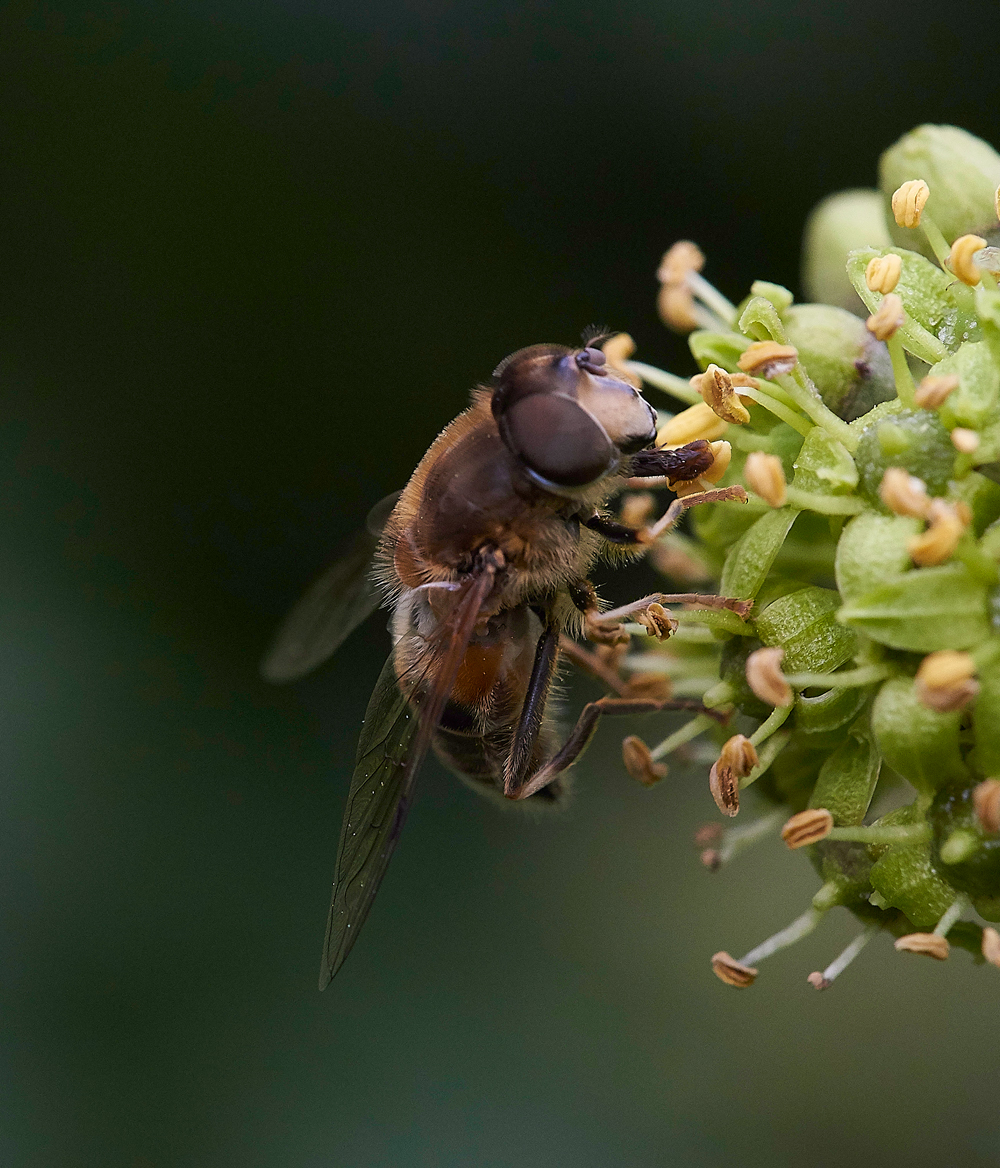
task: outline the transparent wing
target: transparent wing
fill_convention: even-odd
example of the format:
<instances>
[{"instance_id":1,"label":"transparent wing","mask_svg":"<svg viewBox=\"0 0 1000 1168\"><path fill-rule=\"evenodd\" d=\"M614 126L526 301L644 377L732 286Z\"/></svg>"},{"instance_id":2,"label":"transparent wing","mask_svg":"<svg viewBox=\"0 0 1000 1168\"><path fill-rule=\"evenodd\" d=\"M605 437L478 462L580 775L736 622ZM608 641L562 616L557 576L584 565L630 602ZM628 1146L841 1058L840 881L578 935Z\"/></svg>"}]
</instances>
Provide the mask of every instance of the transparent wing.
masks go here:
<instances>
[{"instance_id":1,"label":"transparent wing","mask_svg":"<svg viewBox=\"0 0 1000 1168\"><path fill-rule=\"evenodd\" d=\"M275 683L287 683L296 680L316 668L331 656L345 639L379 606L380 598L370 579L372 561L382 530L401 492L394 492L373 507L366 522L366 529L357 533L336 560L315 580L281 623L260 665L260 671L265 680Z\"/></svg>"},{"instance_id":2,"label":"transparent wing","mask_svg":"<svg viewBox=\"0 0 1000 1168\"><path fill-rule=\"evenodd\" d=\"M419 718L399 689L391 656L379 676L365 715L340 838L320 976L319 989L324 989L346 958L370 908L393 851L409 806L418 760L412 759L410 748Z\"/></svg>"},{"instance_id":3,"label":"transparent wing","mask_svg":"<svg viewBox=\"0 0 1000 1168\"><path fill-rule=\"evenodd\" d=\"M406 689L421 696L418 709L400 692L392 656L383 668L367 707L341 833L318 988L324 989L348 955L365 920L389 862L411 802L415 777L430 743L471 638L482 604L492 585L494 572L490 569L471 576L462 589L452 611L406 681Z\"/></svg>"}]
</instances>

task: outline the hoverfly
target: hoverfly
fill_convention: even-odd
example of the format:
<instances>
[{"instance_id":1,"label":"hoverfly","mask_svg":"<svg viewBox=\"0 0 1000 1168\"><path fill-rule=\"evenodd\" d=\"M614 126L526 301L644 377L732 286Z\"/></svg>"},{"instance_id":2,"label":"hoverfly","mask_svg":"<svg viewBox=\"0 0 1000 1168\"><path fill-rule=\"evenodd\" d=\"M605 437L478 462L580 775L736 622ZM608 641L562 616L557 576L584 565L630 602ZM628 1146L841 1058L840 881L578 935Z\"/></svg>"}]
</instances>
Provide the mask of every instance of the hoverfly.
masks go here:
<instances>
[{"instance_id":1,"label":"hoverfly","mask_svg":"<svg viewBox=\"0 0 1000 1168\"><path fill-rule=\"evenodd\" d=\"M516 800L557 801L563 792L565 772L584 751L602 714L632 714L696 705L638 697L605 697L587 704L561 747L546 711L564 630L607 644L622 639L620 618L662 598L657 595L603 615L588 573L609 545L636 552L673 524L690 502L745 496L739 488L726 488L675 501L659 522L641 529L625 527L603 511L609 500L628 485L696 480L714 461L709 443L697 441L676 449L654 449L657 415L624 373L611 367L598 345L607 337L585 335L581 349L543 343L517 351L496 367L490 384L473 390L472 403L434 441L404 489L376 506L348 553L313 585L284 621L261 667L271 681L291 681L319 665L382 600L391 610L392 651L367 706L340 838L320 979L324 989L351 950L385 872L410 804L417 772L430 746L446 765L477 788Z\"/></svg>"}]
</instances>

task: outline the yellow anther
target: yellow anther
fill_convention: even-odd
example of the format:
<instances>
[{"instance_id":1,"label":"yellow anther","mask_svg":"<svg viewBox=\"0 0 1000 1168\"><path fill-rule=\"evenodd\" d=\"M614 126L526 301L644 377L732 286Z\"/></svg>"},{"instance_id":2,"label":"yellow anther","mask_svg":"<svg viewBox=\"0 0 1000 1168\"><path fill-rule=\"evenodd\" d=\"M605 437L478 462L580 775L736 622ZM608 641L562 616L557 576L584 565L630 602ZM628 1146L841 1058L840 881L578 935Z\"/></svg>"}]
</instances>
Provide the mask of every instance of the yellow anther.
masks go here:
<instances>
[{"instance_id":1,"label":"yellow anther","mask_svg":"<svg viewBox=\"0 0 1000 1168\"><path fill-rule=\"evenodd\" d=\"M750 420L750 415L745 406L741 403L734 387L734 379L730 374L715 364L710 364L704 374L692 379L704 400L718 416L727 422L735 424L747 424Z\"/></svg>"},{"instance_id":2,"label":"yellow anther","mask_svg":"<svg viewBox=\"0 0 1000 1168\"><path fill-rule=\"evenodd\" d=\"M709 468L700 476L711 484L718 483L725 473L730 464L732 456L732 445L727 441L712 441L711 446L713 457L713 461Z\"/></svg>"},{"instance_id":3,"label":"yellow anther","mask_svg":"<svg viewBox=\"0 0 1000 1168\"><path fill-rule=\"evenodd\" d=\"M891 207L897 225L909 228L919 227L922 212L931 191L923 179L914 179L903 183L894 193L891 200Z\"/></svg>"},{"instance_id":4,"label":"yellow anther","mask_svg":"<svg viewBox=\"0 0 1000 1168\"><path fill-rule=\"evenodd\" d=\"M694 310L694 300L691 292L685 284L670 285L662 284L657 300L658 313L663 323L676 332L690 333L700 325Z\"/></svg>"},{"instance_id":5,"label":"yellow anther","mask_svg":"<svg viewBox=\"0 0 1000 1168\"><path fill-rule=\"evenodd\" d=\"M953 555L968 524L966 515L954 504L935 498L928 503L927 514L929 525L926 531L910 540L908 546L911 557L918 566L933 566L943 563Z\"/></svg>"},{"instance_id":6,"label":"yellow anther","mask_svg":"<svg viewBox=\"0 0 1000 1168\"><path fill-rule=\"evenodd\" d=\"M711 441L722 437L728 428L726 423L706 404L702 402L692 406L673 417L661 427L658 433L657 446L681 446L700 439Z\"/></svg>"},{"instance_id":7,"label":"yellow anther","mask_svg":"<svg viewBox=\"0 0 1000 1168\"><path fill-rule=\"evenodd\" d=\"M915 400L918 407L924 409L936 409L940 407L950 394L956 390L960 384L958 376L953 374L939 376L927 375L916 388Z\"/></svg>"},{"instance_id":8,"label":"yellow anther","mask_svg":"<svg viewBox=\"0 0 1000 1168\"><path fill-rule=\"evenodd\" d=\"M928 654L922 661L915 678L916 693L921 703L930 709L945 712L963 708L979 691L979 686L974 677L976 671L974 661L969 653L952 650L942 650Z\"/></svg>"},{"instance_id":9,"label":"yellow anther","mask_svg":"<svg viewBox=\"0 0 1000 1168\"><path fill-rule=\"evenodd\" d=\"M744 468L744 479L751 489L773 507L783 507L787 499L787 483L781 461L778 456L760 451L753 451L748 455Z\"/></svg>"},{"instance_id":10,"label":"yellow anther","mask_svg":"<svg viewBox=\"0 0 1000 1168\"><path fill-rule=\"evenodd\" d=\"M948 958L950 950L949 944L945 937L932 933L915 933L900 937L895 941L894 946L897 951L906 951L933 957L938 960L944 960Z\"/></svg>"},{"instance_id":11,"label":"yellow anther","mask_svg":"<svg viewBox=\"0 0 1000 1168\"><path fill-rule=\"evenodd\" d=\"M987 246L987 241L978 235L967 234L957 238L953 243L948 258L948 265L954 274L964 283L970 286L978 284L981 278L980 270L973 261L974 253Z\"/></svg>"},{"instance_id":12,"label":"yellow anther","mask_svg":"<svg viewBox=\"0 0 1000 1168\"><path fill-rule=\"evenodd\" d=\"M886 341L892 337L905 321L905 315L900 297L893 292L885 295L877 311L867 319L866 324L869 331L880 341Z\"/></svg>"},{"instance_id":13,"label":"yellow anther","mask_svg":"<svg viewBox=\"0 0 1000 1168\"><path fill-rule=\"evenodd\" d=\"M732 450L731 444L727 441L715 441L710 444L713 455L713 462L696 480L673 482L669 484L679 497L684 497L702 492L708 489L722 478L731 462Z\"/></svg>"},{"instance_id":14,"label":"yellow anther","mask_svg":"<svg viewBox=\"0 0 1000 1168\"><path fill-rule=\"evenodd\" d=\"M747 373L761 376L768 379L790 372L794 367L798 359L798 352L793 346L771 341L752 342L740 357L738 363L740 369Z\"/></svg>"},{"instance_id":15,"label":"yellow anther","mask_svg":"<svg viewBox=\"0 0 1000 1168\"><path fill-rule=\"evenodd\" d=\"M784 655L784 649L771 647L755 650L749 654L746 661L745 672L748 684L756 696L766 703L776 707L783 707L791 704L793 697L792 690L781 670L780 665Z\"/></svg>"},{"instance_id":16,"label":"yellow anther","mask_svg":"<svg viewBox=\"0 0 1000 1168\"><path fill-rule=\"evenodd\" d=\"M689 241L678 241L663 256L657 274L661 286L657 302L658 312L662 321L669 327L681 332L690 332L698 327L699 322L694 310L694 298L686 280L689 274L699 272L704 264L705 258L698 246Z\"/></svg>"},{"instance_id":17,"label":"yellow anther","mask_svg":"<svg viewBox=\"0 0 1000 1168\"><path fill-rule=\"evenodd\" d=\"M897 286L901 273L901 257L894 253L889 253L884 256L874 257L867 266L865 274L867 286L870 290L885 294L893 292Z\"/></svg>"},{"instance_id":18,"label":"yellow anther","mask_svg":"<svg viewBox=\"0 0 1000 1168\"><path fill-rule=\"evenodd\" d=\"M1000 833L1000 780L992 778L979 783L973 790L973 802L977 818L984 831L990 834Z\"/></svg>"},{"instance_id":19,"label":"yellow anther","mask_svg":"<svg viewBox=\"0 0 1000 1168\"><path fill-rule=\"evenodd\" d=\"M609 363L616 367L622 366L627 360L633 356L636 350L636 345L631 335L625 332L620 332L609 338L601 347Z\"/></svg>"},{"instance_id":20,"label":"yellow anther","mask_svg":"<svg viewBox=\"0 0 1000 1168\"><path fill-rule=\"evenodd\" d=\"M681 240L673 244L663 255L657 274L658 280L663 284L675 284L682 283L690 272L700 272L705 262L705 257L700 248L691 241Z\"/></svg>"},{"instance_id":21,"label":"yellow anther","mask_svg":"<svg viewBox=\"0 0 1000 1168\"><path fill-rule=\"evenodd\" d=\"M644 786L653 786L667 775L667 765L655 762L647 745L642 739L636 736L629 736L624 739L622 745L623 762L628 773Z\"/></svg>"},{"instance_id":22,"label":"yellow anther","mask_svg":"<svg viewBox=\"0 0 1000 1168\"><path fill-rule=\"evenodd\" d=\"M952 430L950 435L952 443L958 452L967 453L973 453L978 447L980 443L980 437L976 431L962 427L957 427Z\"/></svg>"},{"instance_id":23,"label":"yellow anther","mask_svg":"<svg viewBox=\"0 0 1000 1168\"><path fill-rule=\"evenodd\" d=\"M829 810L822 808L805 810L791 817L784 825L781 831L781 837L788 847L793 850L816 843L825 838L833 828L833 817Z\"/></svg>"},{"instance_id":24,"label":"yellow anther","mask_svg":"<svg viewBox=\"0 0 1000 1168\"><path fill-rule=\"evenodd\" d=\"M897 467L890 467L885 472L879 488L879 494L884 504L897 515L919 518L926 518L929 501L926 486L922 480Z\"/></svg>"},{"instance_id":25,"label":"yellow anther","mask_svg":"<svg viewBox=\"0 0 1000 1168\"><path fill-rule=\"evenodd\" d=\"M745 988L751 986L758 975L758 969L741 964L725 952L717 952L711 959L713 971L726 984L739 988Z\"/></svg>"}]
</instances>

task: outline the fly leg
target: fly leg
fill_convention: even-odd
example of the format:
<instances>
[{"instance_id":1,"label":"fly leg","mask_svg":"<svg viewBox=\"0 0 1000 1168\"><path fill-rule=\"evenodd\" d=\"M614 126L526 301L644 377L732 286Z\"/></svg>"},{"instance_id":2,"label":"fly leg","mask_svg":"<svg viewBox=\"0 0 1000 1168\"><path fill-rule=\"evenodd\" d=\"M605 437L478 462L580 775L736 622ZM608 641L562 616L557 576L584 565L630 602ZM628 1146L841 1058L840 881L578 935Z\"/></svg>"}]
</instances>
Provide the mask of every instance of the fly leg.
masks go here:
<instances>
[{"instance_id":1,"label":"fly leg","mask_svg":"<svg viewBox=\"0 0 1000 1168\"><path fill-rule=\"evenodd\" d=\"M563 746L546 762L531 773L531 764L556 668L560 644L559 625L549 617L537 643L530 681L519 720L504 769L504 793L507 798L519 800L535 794L547 786L578 759L590 742L602 714L623 715L650 713L667 709L696 711L723 720L725 716L705 709L701 702L665 699L661 700L631 696L603 697L585 706Z\"/></svg>"},{"instance_id":2,"label":"fly leg","mask_svg":"<svg viewBox=\"0 0 1000 1168\"><path fill-rule=\"evenodd\" d=\"M730 500L745 502L747 497L743 487L731 486L675 498L661 518L654 523L640 528L630 528L610 519L596 514L583 521L584 525L601 535L609 542L615 544L637 544L642 545L652 543L675 526L687 509L697 504Z\"/></svg>"},{"instance_id":3,"label":"fly leg","mask_svg":"<svg viewBox=\"0 0 1000 1168\"><path fill-rule=\"evenodd\" d=\"M697 701L685 701L603 697L586 705L565 742L552 758L530 775L520 775L508 769L505 779L504 793L506 797L515 800L525 799L539 792L566 770L581 756L592 738L602 715L632 715L656 712L666 709L680 709L712 714ZM511 757L519 749L516 735Z\"/></svg>"},{"instance_id":4,"label":"fly leg","mask_svg":"<svg viewBox=\"0 0 1000 1168\"><path fill-rule=\"evenodd\" d=\"M558 657L560 637L558 625L547 617L544 629L537 643L530 679L518 724L504 768L504 794L510 789L518 789L530 768L535 747L542 724Z\"/></svg>"}]
</instances>

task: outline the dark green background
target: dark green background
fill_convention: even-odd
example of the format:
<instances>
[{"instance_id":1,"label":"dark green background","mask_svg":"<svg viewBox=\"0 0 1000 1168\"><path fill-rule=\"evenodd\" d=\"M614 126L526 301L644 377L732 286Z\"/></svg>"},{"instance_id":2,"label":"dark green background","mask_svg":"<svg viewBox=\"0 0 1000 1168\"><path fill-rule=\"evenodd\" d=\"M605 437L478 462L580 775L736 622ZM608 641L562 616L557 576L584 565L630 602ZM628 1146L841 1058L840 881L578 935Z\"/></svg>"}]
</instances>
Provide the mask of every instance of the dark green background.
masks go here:
<instances>
[{"instance_id":1,"label":"dark green background","mask_svg":"<svg viewBox=\"0 0 1000 1168\"><path fill-rule=\"evenodd\" d=\"M883 938L824 996L804 983L853 933L837 913L804 945L767 963L755 989L739 995L712 977L707 958L718 947L738 954L801 911L817 883L805 860L772 843L712 879L698 864L690 835L713 811L702 774L679 772L648 793L622 775L617 728L605 730L580 771L573 809L540 822L497 812L432 765L362 943L326 995L314 988L336 838L359 719L389 643L381 621L372 621L321 675L286 691L259 682L255 665L277 617L372 502L399 485L472 384L511 349L540 340L570 340L592 320L631 329L646 357L689 372L683 346L655 321L653 273L662 249L680 235L697 239L709 254L708 274L736 298L756 276L796 285L798 236L809 205L833 187L871 183L879 150L919 120L954 121L996 141L997 5L991 0L909 5L750 3L505 4L419 0L347 4L202 0L76 7L58 1L0 8L0 865L1 1164L15 1168L353 1168L357 1166L998 1165L999 973L958 953L945 965L897 955ZM606 592L625 601L642 581L623 573Z\"/></svg>"}]
</instances>

